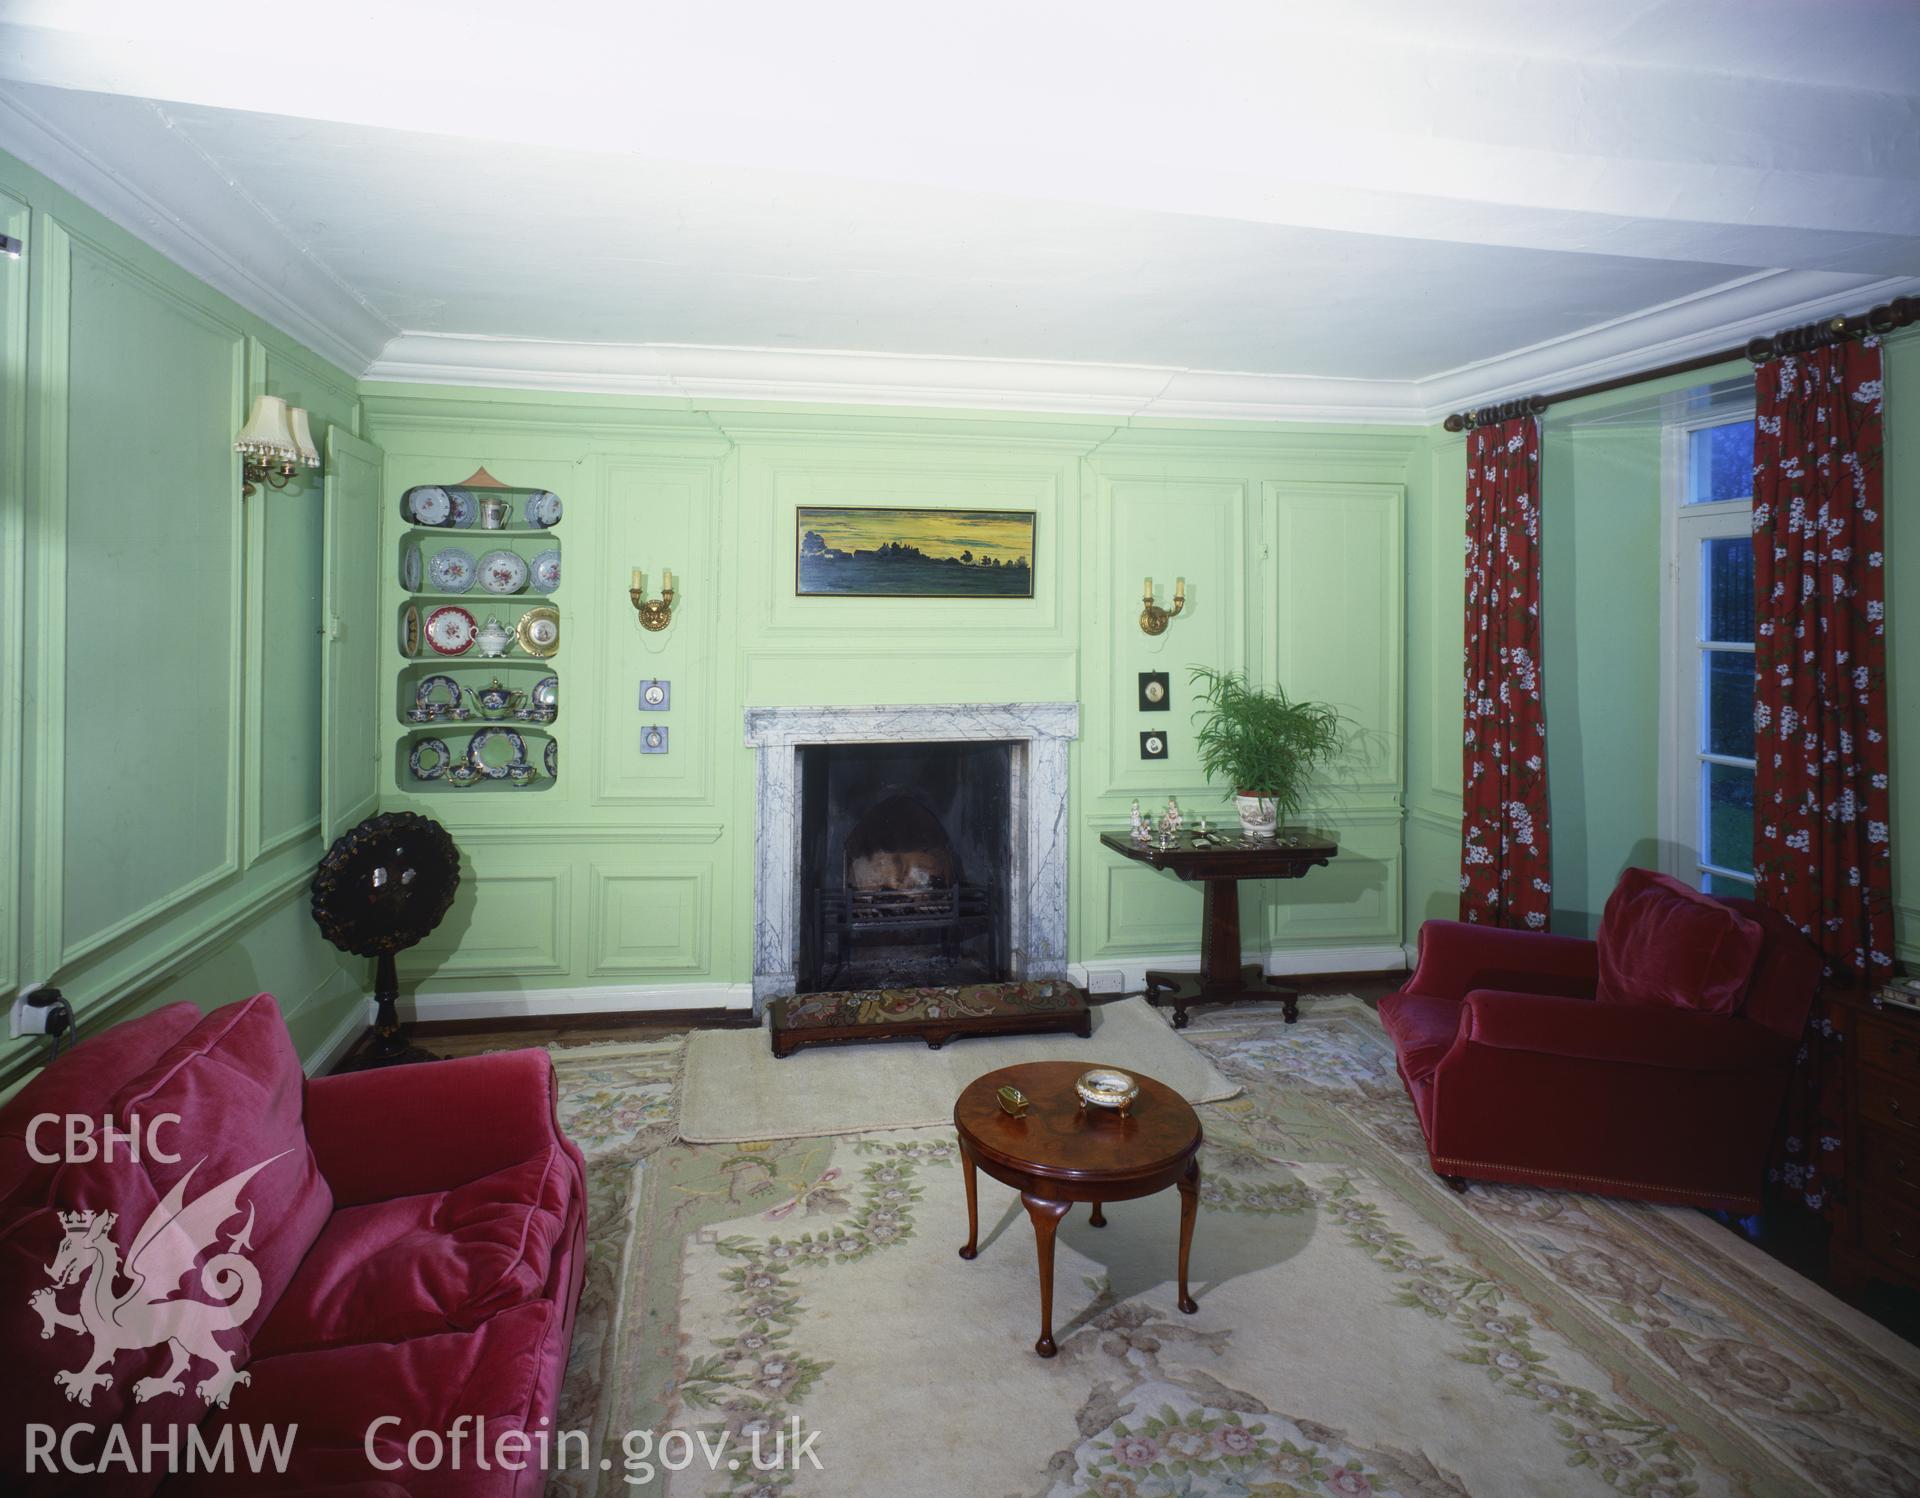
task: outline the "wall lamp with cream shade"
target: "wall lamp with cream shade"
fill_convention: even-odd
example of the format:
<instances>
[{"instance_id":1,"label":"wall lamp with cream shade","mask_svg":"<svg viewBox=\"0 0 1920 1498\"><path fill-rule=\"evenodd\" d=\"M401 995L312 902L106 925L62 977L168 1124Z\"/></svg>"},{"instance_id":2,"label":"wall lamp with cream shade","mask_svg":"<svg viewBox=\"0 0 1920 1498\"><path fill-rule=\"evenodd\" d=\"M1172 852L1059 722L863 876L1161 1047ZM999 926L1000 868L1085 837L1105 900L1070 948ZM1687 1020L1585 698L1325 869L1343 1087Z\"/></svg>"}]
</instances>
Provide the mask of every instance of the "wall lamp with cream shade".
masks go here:
<instances>
[{"instance_id":1,"label":"wall lamp with cream shade","mask_svg":"<svg viewBox=\"0 0 1920 1498\"><path fill-rule=\"evenodd\" d=\"M276 489L284 488L302 467L317 470L322 462L311 433L308 413L302 408L289 408L284 399L265 394L256 396L250 416L235 440L235 450L243 455L243 497L252 495L262 482Z\"/></svg>"}]
</instances>

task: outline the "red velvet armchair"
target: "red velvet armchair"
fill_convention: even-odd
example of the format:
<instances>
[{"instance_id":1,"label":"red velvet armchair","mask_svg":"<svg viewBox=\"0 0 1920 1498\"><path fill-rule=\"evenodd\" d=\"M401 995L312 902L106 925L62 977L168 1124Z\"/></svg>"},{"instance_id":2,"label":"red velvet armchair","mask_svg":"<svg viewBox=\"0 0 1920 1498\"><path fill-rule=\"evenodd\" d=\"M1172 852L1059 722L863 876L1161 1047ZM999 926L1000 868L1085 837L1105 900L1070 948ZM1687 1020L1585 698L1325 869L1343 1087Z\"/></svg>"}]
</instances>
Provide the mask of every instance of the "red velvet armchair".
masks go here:
<instances>
[{"instance_id":1,"label":"red velvet armchair","mask_svg":"<svg viewBox=\"0 0 1920 1498\"><path fill-rule=\"evenodd\" d=\"M1396 1047L1399 1071L1419 1117L1433 1169L1458 1187L1473 1178L1742 1211L1758 1208L1766 1156L1823 965L1815 949L1779 915L1749 900L1710 898L1665 876L1629 868L1609 901L1597 941L1439 921L1422 926L1418 966L1401 991L1381 1001L1379 1014Z\"/></svg>"}]
</instances>

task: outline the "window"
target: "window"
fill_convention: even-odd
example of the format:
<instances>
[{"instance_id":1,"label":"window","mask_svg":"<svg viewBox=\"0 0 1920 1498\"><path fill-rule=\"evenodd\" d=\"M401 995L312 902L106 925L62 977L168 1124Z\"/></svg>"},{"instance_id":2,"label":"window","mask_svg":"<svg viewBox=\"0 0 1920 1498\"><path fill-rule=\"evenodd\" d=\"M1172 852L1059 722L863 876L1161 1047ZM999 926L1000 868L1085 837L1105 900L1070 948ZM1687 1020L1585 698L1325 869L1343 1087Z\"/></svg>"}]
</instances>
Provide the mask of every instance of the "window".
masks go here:
<instances>
[{"instance_id":1,"label":"window","mask_svg":"<svg viewBox=\"0 0 1920 1498\"><path fill-rule=\"evenodd\" d=\"M1751 527L1754 428L1750 415L1731 422L1723 417L1668 429L1669 496L1666 691L1668 761L1663 778L1668 830L1669 870L1712 893L1750 894L1753 887L1753 826L1755 769L1754 584Z\"/></svg>"}]
</instances>

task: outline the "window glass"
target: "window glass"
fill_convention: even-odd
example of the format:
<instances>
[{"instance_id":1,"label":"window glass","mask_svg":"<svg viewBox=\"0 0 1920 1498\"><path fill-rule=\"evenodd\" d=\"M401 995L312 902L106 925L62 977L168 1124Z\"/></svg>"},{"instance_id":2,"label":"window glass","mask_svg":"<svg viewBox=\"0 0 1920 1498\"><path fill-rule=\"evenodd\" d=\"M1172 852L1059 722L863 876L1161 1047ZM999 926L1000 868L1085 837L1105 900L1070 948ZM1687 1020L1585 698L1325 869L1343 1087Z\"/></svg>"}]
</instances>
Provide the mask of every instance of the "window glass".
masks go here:
<instances>
[{"instance_id":1,"label":"window glass","mask_svg":"<svg viewBox=\"0 0 1920 1498\"><path fill-rule=\"evenodd\" d=\"M1705 764L1706 861L1718 868L1751 876L1753 864L1753 804L1754 770L1747 766L1732 766L1709 762Z\"/></svg>"},{"instance_id":2,"label":"window glass","mask_svg":"<svg viewBox=\"0 0 1920 1498\"><path fill-rule=\"evenodd\" d=\"M1704 574L1704 637L1713 642L1753 644L1754 638L1754 569L1752 543L1747 537L1719 537L1702 542Z\"/></svg>"},{"instance_id":3,"label":"window glass","mask_svg":"<svg viewBox=\"0 0 1920 1498\"><path fill-rule=\"evenodd\" d=\"M1749 498L1752 491L1754 428L1751 419L1734 423L1697 429L1689 433L1689 459L1690 481L1685 502L1690 504Z\"/></svg>"},{"instance_id":4,"label":"window glass","mask_svg":"<svg viewBox=\"0 0 1920 1498\"><path fill-rule=\"evenodd\" d=\"M1750 760L1754 759L1755 743L1753 708L1755 691L1754 656L1746 651L1706 651L1706 699L1705 750L1711 755Z\"/></svg>"}]
</instances>

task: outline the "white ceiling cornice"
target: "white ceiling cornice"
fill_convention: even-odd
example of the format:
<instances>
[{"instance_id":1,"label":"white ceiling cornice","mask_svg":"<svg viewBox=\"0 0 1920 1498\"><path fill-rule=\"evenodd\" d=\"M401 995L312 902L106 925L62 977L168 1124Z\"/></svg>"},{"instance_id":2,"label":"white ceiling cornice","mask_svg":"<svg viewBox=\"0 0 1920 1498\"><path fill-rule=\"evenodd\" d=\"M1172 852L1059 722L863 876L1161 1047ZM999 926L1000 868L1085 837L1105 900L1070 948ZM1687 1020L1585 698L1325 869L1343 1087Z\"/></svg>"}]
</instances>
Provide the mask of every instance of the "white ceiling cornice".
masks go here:
<instances>
[{"instance_id":1,"label":"white ceiling cornice","mask_svg":"<svg viewBox=\"0 0 1920 1498\"><path fill-rule=\"evenodd\" d=\"M0 91L0 146L191 274L348 373L363 375L396 330L292 243L276 225L206 163L176 131L122 131L119 139L130 158L107 164L19 100ZM139 184L166 182L169 197L164 204ZM115 99L114 108L151 109L144 101Z\"/></svg>"},{"instance_id":2,"label":"white ceiling cornice","mask_svg":"<svg viewBox=\"0 0 1920 1498\"><path fill-rule=\"evenodd\" d=\"M367 371L368 380L659 397L698 406L718 402L766 402L988 410L1201 421L1429 424L1452 412L1529 394L1546 394L1734 348L1745 340L1920 292L1920 278L1874 281L1819 272L1761 272L1542 344L1416 381L1358 380L1120 365L659 344L593 344L404 332L390 342Z\"/></svg>"}]
</instances>

